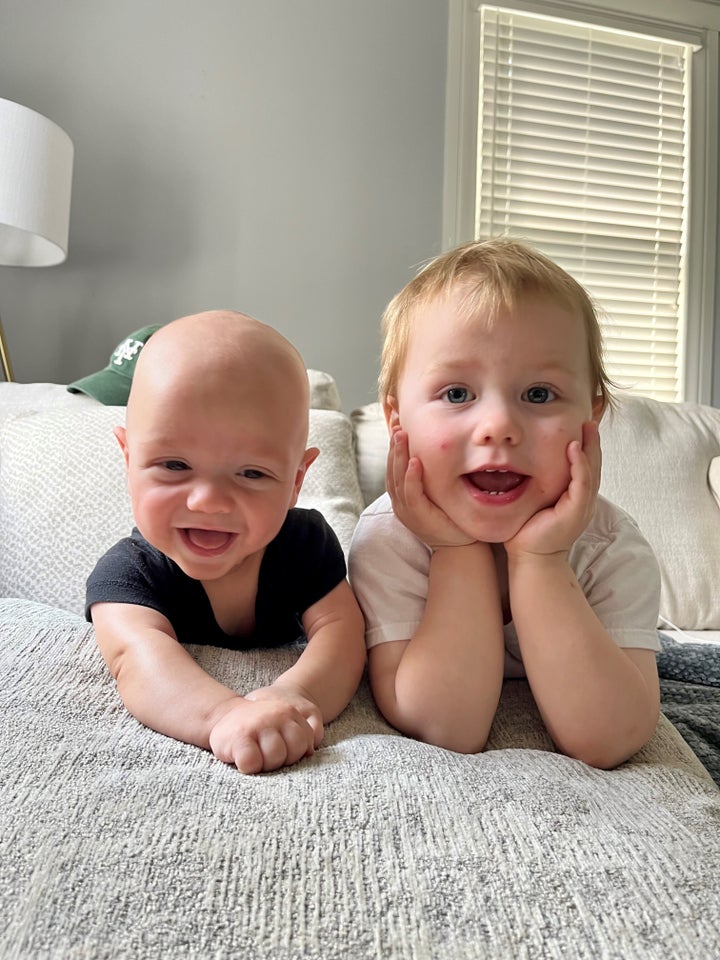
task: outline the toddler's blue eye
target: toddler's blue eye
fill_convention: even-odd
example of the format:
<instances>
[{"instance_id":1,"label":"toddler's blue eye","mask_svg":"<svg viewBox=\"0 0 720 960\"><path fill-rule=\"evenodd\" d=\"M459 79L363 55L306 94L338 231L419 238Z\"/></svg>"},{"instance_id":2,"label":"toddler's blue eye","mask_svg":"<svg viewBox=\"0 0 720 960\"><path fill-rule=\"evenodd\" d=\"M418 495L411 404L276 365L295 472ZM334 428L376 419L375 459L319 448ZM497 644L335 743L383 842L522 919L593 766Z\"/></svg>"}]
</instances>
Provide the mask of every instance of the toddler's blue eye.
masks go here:
<instances>
[{"instance_id":1,"label":"toddler's blue eye","mask_svg":"<svg viewBox=\"0 0 720 960\"><path fill-rule=\"evenodd\" d=\"M471 392L465 387L456 386L448 388L445 392L445 396L449 403L454 404L462 404L473 398Z\"/></svg>"},{"instance_id":2,"label":"toddler's blue eye","mask_svg":"<svg viewBox=\"0 0 720 960\"><path fill-rule=\"evenodd\" d=\"M525 394L525 398L528 402L536 404L543 404L555 398L555 394L550 388L542 386L536 386L528 389Z\"/></svg>"},{"instance_id":3,"label":"toddler's blue eye","mask_svg":"<svg viewBox=\"0 0 720 960\"><path fill-rule=\"evenodd\" d=\"M170 460L164 462L163 466L168 470L173 471L181 471L187 469L187 465L183 461L175 460Z\"/></svg>"},{"instance_id":4,"label":"toddler's blue eye","mask_svg":"<svg viewBox=\"0 0 720 960\"><path fill-rule=\"evenodd\" d=\"M242 473L243 478L253 480L261 479L265 476L260 470L254 469L250 469L243 470Z\"/></svg>"}]
</instances>

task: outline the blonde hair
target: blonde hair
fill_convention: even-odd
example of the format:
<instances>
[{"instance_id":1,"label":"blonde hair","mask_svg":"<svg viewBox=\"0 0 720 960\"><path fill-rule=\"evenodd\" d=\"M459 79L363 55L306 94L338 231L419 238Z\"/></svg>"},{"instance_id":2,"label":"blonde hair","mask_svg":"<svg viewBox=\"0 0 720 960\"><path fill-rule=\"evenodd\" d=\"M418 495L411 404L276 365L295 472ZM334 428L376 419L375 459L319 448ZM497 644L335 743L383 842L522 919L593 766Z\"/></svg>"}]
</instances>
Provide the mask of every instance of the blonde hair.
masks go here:
<instances>
[{"instance_id":1,"label":"blonde hair","mask_svg":"<svg viewBox=\"0 0 720 960\"><path fill-rule=\"evenodd\" d=\"M383 344L379 380L379 393L381 401L397 394L398 382L406 358L411 327L415 311L433 300L463 291L459 306L462 316L472 318L481 310L487 311L491 324L501 308L513 309L522 298L535 295L547 296L555 299L566 308L581 314L586 330L593 395L602 397L604 407L613 405L612 382L604 369L601 332L595 307L586 290L558 265L523 242L508 238L497 238L484 241L472 241L459 246L431 261L388 304L382 319Z\"/></svg>"}]
</instances>

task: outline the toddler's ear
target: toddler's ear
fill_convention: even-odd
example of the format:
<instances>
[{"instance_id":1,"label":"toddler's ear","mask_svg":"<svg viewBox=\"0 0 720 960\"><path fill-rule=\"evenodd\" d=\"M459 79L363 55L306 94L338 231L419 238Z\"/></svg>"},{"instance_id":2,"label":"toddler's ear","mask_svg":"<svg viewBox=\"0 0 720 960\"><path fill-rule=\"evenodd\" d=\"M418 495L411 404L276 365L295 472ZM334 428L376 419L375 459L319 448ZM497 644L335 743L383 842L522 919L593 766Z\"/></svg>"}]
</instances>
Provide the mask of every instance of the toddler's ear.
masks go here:
<instances>
[{"instance_id":1,"label":"toddler's ear","mask_svg":"<svg viewBox=\"0 0 720 960\"><path fill-rule=\"evenodd\" d=\"M382 406L388 430L392 435L394 430L400 427L400 422L398 405L397 400L394 396L387 396L383 401Z\"/></svg>"},{"instance_id":2,"label":"toddler's ear","mask_svg":"<svg viewBox=\"0 0 720 960\"><path fill-rule=\"evenodd\" d=\"M594 398L592 406L592 420L597 423L599 423L603 417L606 407L606 402L604 397L600 394Z\"/></svg>"},{"instance_id":3,"label":"toddler's ear","mask_svg":"<svg viewBox=\"0 0 720 960\"><path fill-rule=\"evenodd\" d=\"M121 448L126 466L128 465L128 455L127 436L125 427L117 426L112 430Z\"/></svg>"}]
</instances>

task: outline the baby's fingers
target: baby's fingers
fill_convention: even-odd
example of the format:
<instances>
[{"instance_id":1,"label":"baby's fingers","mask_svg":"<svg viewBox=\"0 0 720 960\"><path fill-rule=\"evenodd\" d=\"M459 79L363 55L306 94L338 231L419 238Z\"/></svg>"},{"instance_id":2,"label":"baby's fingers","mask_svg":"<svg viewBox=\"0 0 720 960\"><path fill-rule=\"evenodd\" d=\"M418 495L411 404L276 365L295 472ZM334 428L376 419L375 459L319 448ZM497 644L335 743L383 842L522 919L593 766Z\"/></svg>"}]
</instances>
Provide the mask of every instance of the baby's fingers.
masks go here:
<instances>
[{"instance_id":1,"label":"baby's fingers","mask_svg":"<svg viewBox=\"0 0 720 960\"><path fill-rule=\"evenodd\" d=\"M264 768L264 759L262 751L259 744L253 739L249 737L244 739L236 744L232 753L232 758L227 761L234 763L238 770L245 774L256 774L262 772Z\"/></svg>"},{"instance_id":2,"label":"baby's fingers","mask_svg":"<svg viewBox=\"0 0 720 960\"><path fill-rule=\"evenodd\" d=\"M290 721L286 723L279 729L268 728L261 731L258 738L258 742L263 759L262 770L267 771L274 770L286 765L292 764L314 752L314 732L307 722L298 723Z\"/></svg>"},{"instance_id":3,"label":"baby's fingers","mask_svg":"<svg viewBox=\"0 0 720 960\"><path fill-rule=\"evenodd\" d=\"M242 773L251 774L272 770L297 761L312 754L322 738L316 730L317 724L304 717L301 712L289 703L262 699L256 700L242 699L213 727L209 737L209 746L216 757L224 762L234 764Z\"/></svg>"},{"instance_id":4,"label":"baby's fingers","mask_svg":"<svg viewBox=\"0 0 720 960\"><path fill-rule=\"evenodd\" d=\"M309 724L289 722L279 729L270 727L262 729L255 739L248 737L238 740L233 749L232 761L240 772L247 774L254 774L271 771L296 762L314 752L314 733Z\"/></svg>"},{"instance_id":5,"label":"baby's fingers","mask_svg":"<svg viewBox=\"0 0 720 960\"><path fill-rule=\"evenodd\" d=\"M324 727L322 717L318 709L306 716L307 722L311 729L312 733L313 746L315 749L319 747L324 737Z\"/></svg>"}]
</instances>

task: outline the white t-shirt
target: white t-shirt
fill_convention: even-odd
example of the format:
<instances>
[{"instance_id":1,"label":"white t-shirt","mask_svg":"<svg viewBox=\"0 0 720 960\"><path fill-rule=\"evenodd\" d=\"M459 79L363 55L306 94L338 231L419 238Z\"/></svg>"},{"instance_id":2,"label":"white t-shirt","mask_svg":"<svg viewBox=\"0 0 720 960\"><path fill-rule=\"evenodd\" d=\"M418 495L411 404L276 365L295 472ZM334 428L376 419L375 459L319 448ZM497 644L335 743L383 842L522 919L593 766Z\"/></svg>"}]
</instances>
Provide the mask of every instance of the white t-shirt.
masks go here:
<instances>
[{"instance_id":1,"label":"white t-shirt","mask_svg":"<svg viewBox=\"0 0 720 960\"><path fill-rule=\"evenodd\" d=\"M569 562L592 609L618 646L660 650L657 628L660 597L660 570L652 550L629 515L602 497L598 497L595 513L589 525L570 549ZM426 600L431 550L402 524L394 514L388 494L384 494L365 509L354 532L349 555L349 578L366 619L366 643L368 648L386 642L411 639L420 624ZM505 677L524 677L520 646L511 621L504 626L506 654Z\"/></svg>"}]
</instances>

